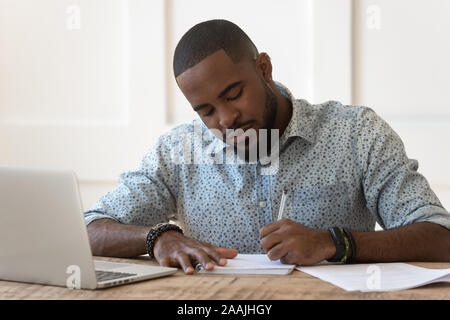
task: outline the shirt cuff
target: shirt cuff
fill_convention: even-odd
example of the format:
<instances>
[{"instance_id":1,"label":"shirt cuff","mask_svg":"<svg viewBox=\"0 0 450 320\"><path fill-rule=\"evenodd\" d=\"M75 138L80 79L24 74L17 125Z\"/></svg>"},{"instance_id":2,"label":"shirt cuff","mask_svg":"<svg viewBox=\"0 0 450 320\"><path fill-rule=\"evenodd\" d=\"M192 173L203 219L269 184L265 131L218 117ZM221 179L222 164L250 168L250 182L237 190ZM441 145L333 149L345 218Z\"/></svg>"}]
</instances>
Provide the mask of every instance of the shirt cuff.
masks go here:
<instances>
[{"instance_id":1,"label":"shirt cuff","mask_svg":"<svg viewBox=\"0 0 450 320\"><path fill-rule=\"evenodd\" d=\"M403 224L404 225L421 222L429 222L438 224L444 227L450 231L450 213L443 208L439 206L432 205L428 205L418 209L407 216L407 217Z\"/></svg>"},{"instance_id":2,"label":"shirt cuff","mask_svg":"<svg viewBox=\"0 0 450 320\"><path fill-rule=\"evenodd\" d=\"M93 211L89 211L85 213L84 217L86 226L87 226L91 223L96 220L108 218L107 219L115 220L113 221L119 222L118 220L114 218L109 215L99 212Z\"/></svg>"}]
</instances>

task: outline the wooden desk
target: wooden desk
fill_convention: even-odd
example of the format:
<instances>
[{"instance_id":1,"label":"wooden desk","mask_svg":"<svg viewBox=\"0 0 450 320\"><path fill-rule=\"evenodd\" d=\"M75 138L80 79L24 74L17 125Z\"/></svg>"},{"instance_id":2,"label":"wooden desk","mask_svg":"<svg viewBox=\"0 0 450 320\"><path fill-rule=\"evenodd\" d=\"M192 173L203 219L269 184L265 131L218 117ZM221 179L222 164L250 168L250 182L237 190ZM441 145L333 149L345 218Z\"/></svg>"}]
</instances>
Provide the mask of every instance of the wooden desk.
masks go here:
<instances>
[{"instance_id":1,"label":"wooden desk","mask_svg":"<svg viewBox=\"0 0 450 320\"><path fill-rule=\"evenodd\" d=\"M375 292L371 293L349 292L301 272L295 270L291 275L283 276L248 275L243 276L227 275L210 275L198 274L187 276L181 271L172 276L161 278L99 290L71 290L66 288L4 281L0 281L0 299L129 299L178 300L270 300L327 299L402 299L406 300L417 299L450 299L450 283L436 283L413 289L391 292ZM129 262L145 264L155 264L142 257L135 259L116 259L95 257L102 260L121 262ZM450 263L411 263L418 266L433 268L450 268Z\"/></svg>"}]
</instances>

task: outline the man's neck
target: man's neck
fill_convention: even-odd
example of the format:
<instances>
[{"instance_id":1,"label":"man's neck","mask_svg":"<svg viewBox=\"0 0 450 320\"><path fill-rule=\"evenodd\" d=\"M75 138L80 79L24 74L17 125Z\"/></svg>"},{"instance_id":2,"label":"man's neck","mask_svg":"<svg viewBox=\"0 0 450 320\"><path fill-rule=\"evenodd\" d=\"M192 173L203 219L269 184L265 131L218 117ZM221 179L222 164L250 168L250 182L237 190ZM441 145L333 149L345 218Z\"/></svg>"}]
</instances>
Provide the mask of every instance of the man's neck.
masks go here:
<instances>
[{"instance_id":1,"label":"man's neck","mask_svg":"<svg viewBox=\"0 0 450 320\"><path fill-rule=\"evenodd\" d=\"M279 88L273 83L271 87L275 94L277 98L278 106L275 120L274 124L274 128L279 129L279 137L282 136L290 121L292 117L293 108L292 106L292 102L282 94Z\"/></svg>"}]
</instances>

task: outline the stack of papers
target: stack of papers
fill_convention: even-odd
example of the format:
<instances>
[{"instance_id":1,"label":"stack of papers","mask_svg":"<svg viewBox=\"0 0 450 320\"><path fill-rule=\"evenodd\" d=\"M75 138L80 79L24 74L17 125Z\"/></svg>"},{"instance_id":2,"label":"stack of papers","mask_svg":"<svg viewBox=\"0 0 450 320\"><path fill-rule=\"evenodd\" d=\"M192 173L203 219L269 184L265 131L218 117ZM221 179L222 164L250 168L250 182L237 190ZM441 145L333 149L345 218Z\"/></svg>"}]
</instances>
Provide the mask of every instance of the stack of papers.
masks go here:
<instances>
[{"instance_id":1,"label":"stack of papers","mask_svg":"<svg viewBox=\"0 0 450 320\"><path fill-rule=\"evenodd\" d=\"M348 291L360 291L364 292L377 291L388 291L401 290L413 288L436 282L450 282L450 269L432 269L419 267L404 263L372 263L374 264L325 265L302 267L297 267L296 269L311 275Z\"/></svg>"},{"instance_id":2,"label":"stack of papers","mask_svg":"<svg viewBox=\"0 0 450 320\"><path fill-rule=\"evenodd\" d=\"M233 259L228 259L227 265L223 266L216 265L213 270L209 271L205 270L200 264L196 266L197 273L214 274L273 275L286 275L291 273L295 269L304 272L348 291L360 291L364 292L377 291L386 291L401 290L413 288L436 282L450 282L450 269L432 269L419 267L404 263L342 264L332 264L324 262L314 266L299 266L283 264L278 260L273 262L264 254L239 254Z\"/></svg>"},{"instance_id":3,"label":"stack of papers","mask_svg":"<svg viewBox=\"0 0 450 320\"><path fill-rule=\"evenodd\" d=\"M282 264L279 260L275 261L271 261L265 254L238 254L235 258L227 260L227 264L224 266L215 265L213 270L209 271L206 270L200 265L195 266L198 273L218 274L255 274L278 275L286 275L291 273L294 269L295 265Z\"/></svg>"}]
</instances>

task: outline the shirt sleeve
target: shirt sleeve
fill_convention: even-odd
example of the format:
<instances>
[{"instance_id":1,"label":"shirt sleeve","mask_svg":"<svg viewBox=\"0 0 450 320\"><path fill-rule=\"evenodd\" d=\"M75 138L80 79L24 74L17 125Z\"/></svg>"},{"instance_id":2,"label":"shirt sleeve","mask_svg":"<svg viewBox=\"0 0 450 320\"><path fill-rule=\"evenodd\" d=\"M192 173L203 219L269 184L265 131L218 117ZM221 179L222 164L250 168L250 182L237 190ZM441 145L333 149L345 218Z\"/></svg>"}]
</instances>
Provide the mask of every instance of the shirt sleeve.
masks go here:
<instances>
[{"instance_id":1,"label":"shirt sleeve","mask_svg":"<svg viewBox=\"0 0 450 320\"><path fill-rule=\"evenodd\" d=\"M84 213L86 225L98 219L109 218L121 223L137 225L150 226L163 222L168 222L170 215L176 213L177 173L177 166L171 161L170 154L170 147L167 136L161 136L157 143L144 157L138 170L126 172L120 175L117 187L100 198L91 209Z\"/></svg>"},{"instance_id":2,"label":"shirt sleeve","mask_svg":"<svg viewBox=\"0 0 450 320\"><path fill-rule=\"evenodd\" d=\"M414 223L427 221L438 224L450 230L450 214L445 210L423 175L418 172L418 161L407 157L403 144L400 138L388 124L369 108L364 108L358 118L356 129L358 159L362 176L362 185L366 200L366 205L383 229L390 229Z\"/></svg>"}]
</instances>

